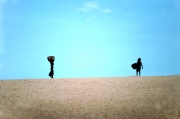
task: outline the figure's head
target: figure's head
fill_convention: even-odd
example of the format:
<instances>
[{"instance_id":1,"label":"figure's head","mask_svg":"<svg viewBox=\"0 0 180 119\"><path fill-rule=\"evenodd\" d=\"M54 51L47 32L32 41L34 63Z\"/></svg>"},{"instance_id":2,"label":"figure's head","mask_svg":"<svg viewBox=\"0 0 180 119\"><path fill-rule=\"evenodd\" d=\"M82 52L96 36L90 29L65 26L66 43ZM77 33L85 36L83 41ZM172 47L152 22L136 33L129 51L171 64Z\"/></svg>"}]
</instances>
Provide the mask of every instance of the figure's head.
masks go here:
<instances>
[{"instance_id":1,"label":"figure's head","mask_svg":"<svg viewBox=\"0 0 180 119\"><path fill-rule=\"evenodd\" d=\"M141 58L138 58L138 62L142 61L141 60Z\"/></svg>"}]
</instances>

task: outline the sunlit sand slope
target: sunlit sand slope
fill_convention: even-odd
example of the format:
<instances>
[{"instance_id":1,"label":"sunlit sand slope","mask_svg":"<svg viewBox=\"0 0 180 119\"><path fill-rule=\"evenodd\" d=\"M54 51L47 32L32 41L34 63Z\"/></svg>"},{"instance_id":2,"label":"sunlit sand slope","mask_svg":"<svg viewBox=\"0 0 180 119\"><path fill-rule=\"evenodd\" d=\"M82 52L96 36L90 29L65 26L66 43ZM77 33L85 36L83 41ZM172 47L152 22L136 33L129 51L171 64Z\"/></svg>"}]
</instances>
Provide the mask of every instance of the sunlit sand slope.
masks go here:
<instances>
[{"instance_id":1,"label":"sunlit sand slope","mask_svg":"<svg viewBox=\"0 0 180 119\"><path fill-rule=\"evenodd\" d=\"M49 79L27 80L22 80L0 81L0 119L180 119L180 76L169 76L165 77L131 77L109 78L90 78L68 79Z\"/></svg>"}]
</instances>

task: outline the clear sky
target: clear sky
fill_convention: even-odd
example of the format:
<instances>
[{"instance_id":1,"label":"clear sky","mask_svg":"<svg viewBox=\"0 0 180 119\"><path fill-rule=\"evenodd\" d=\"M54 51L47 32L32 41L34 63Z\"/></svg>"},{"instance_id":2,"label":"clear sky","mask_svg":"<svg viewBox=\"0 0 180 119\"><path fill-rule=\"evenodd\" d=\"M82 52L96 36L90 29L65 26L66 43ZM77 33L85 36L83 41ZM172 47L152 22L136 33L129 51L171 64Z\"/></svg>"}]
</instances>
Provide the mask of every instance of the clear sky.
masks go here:
<instances>
[{"instance_id":1,"label":"clear sky","mask_svg":"<svg viewBox=\"0 0 180 119\"><path fill-rule=\"evenodd\" d=\"M129 76L133 76L137 73L131 67L132 63L136 62L139 57L141 58L144 68L141 72L143 76L156 76L180 74L180 0L97 0L14 0L0 0L0 79L11 79L34 78L49 78L48 74L50 70L50 64L47 60L47 56L51 55L55 56L54 75L55 78L95 77L106 77Z\"/></svg>"}]
</instances>

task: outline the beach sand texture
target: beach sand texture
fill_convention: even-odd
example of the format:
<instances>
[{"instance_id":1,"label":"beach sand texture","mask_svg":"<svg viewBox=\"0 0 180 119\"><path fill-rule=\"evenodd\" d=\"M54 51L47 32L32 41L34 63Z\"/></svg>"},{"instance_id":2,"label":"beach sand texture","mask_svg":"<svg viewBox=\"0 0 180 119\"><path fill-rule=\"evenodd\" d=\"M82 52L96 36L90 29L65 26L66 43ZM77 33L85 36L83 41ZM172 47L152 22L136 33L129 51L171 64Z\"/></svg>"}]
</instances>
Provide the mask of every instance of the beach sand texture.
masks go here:
<instances>
[{"instance_id":1,"label":"beach sand texture","mask_svg":"<svg viewBox=\"0 0 180 119\"><path fill-rule=\"evenodd\" d=\"M175 76L143 77L129 77L95 78L85 78L57 79L17 80L0 80L0 119L180 119L180 76Z\"/></svg>"}]
</instances>

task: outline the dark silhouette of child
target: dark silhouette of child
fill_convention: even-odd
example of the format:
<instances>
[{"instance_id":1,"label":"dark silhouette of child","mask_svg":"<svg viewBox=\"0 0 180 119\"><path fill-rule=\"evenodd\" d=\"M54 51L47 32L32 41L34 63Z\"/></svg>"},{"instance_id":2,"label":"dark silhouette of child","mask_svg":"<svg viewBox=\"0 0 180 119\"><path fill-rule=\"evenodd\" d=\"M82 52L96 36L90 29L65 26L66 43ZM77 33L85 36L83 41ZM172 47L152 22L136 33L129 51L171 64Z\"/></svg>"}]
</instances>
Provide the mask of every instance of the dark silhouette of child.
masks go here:
<instances>
[{"instance_id":1,"label":"dark silhouette of child","mask_svg":"<svg viewBox=\"0 0 180 119\"><path fill-rule=\"evenodd\" d=\"M51 68L50 71L49 75L52 79L53 78L54 72L53 68L54 68L53 64L54 65L53 61L50 61Z\"/></svg>"},{"instance_id":2,"label":"dark silhouette of child","mask_svg":"<svg viewBox=\"0 0 180 119\"><path fill-rule=\"evenodd\" d=\"M139 77L141 74L140 70L141 72L141 66L143 70L143 64L142 66L141 58L138 58L137 65L136 73L137 77L139 72Z\"/></svg>"}]
</instances>

